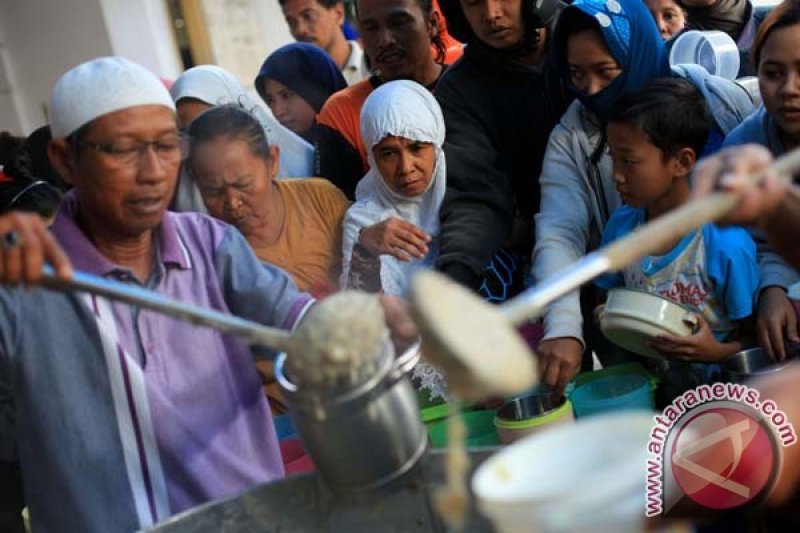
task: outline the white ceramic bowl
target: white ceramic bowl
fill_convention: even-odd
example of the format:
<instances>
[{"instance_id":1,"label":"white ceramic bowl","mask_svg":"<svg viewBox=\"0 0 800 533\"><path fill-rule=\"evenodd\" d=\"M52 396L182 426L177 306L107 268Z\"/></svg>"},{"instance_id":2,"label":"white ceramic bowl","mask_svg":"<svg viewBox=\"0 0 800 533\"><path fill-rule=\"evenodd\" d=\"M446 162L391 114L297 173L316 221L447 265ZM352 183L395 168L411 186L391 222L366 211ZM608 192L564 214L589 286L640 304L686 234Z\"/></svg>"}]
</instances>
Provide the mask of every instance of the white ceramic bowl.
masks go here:
<instances>
[{"instance_id":1,"label":"white ceramic bowl","mask_svg":"<svg viewBox=\"0 0 800 533\"><path fill-rule=\"evenodd\" d=\"M655 358L663 358L658 352L648 346L648 341L655 337L666 333L678 336L687 336L692 334L698 322L695 313L680 305L666 298L639 290L620 288L609 290L605 307L600 314L600 329L608 339L625 349L644 356Z\"/></svg>"},{"instance_id":2,"label":"white ceramic bowl","mask_svg":"<svg viewBox=\"0 0 800 533\"><path fill-rule=\"evenodd\" d=\"M636 531L643 520L645 509L645 481L648 439L654 423L651 413L637 412L622 412L599 415L523 438L494 455L479 466L471 480L478 507L501 533L540 531Z\"/></svg>"}]
</instances>

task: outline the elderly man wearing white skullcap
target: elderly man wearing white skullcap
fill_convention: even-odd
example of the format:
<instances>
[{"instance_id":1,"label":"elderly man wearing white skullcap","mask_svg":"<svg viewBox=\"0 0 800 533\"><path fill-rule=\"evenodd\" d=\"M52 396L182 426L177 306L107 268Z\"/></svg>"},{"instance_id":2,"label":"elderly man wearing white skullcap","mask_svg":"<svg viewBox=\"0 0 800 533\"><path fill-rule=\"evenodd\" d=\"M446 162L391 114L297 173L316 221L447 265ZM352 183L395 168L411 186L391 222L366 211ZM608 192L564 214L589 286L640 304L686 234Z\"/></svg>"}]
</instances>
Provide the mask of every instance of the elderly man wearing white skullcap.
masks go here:
<instances>
[{"instance_id":1,"label":"elderly man wearing white skullcap","mask_svg":"<svg viewBox=\"0 0 800 533\"><path fill-rule=\"evenodd\" d=\"M248 345L236 338L88 294L60 294L40 290L0 289L0 460L20 460L34 531L133 531L208 500L236 494L249 486L282 477L283 468L275 431ZM182 156L173 100L158 78L137 64L116 56L85 62L66 73L54 86L50 110L52 140L48 152L55 169L74 187L60 209L49 236L37 221L20 214L0 219L0 282L37 281L44 257L54 263L62 276L69 277L72 268L147 288L189 303L234 313L268 325L291 328L313 301L281 270L260 263L238 231L203 215L168 213Z\"/></svg>"},{"instance_id":2,"label":"elderly man wearing white skullcap","mask_svg":"<svg viewBox=\"0 0 800 533\"><path fill-rule=\"evenodd\" d=\"M276 434L249 346L240 339L91 295L9 287L18 283L37 284L45 260L52 263L61 277L68 280L74 267L96 275L144 287L186 302L238 315L272 326L291 329L313 302L282 270L260 263L239 231L203 215L167 212L182 159L174 106L162 82L142 67L124 59L111 56L90 61L71 69L55 85L50 109L53 138L48 155L62 177L75 186L61 207L50 234L39 219L19 213L0 217L0 297L0 460L20 460L33 531L109 532L138 530L200 503L235 494L252 485L282 477L283 469ZM406 315L394 313L408 335L411 331Z\"/></svg>"}]
</instances>

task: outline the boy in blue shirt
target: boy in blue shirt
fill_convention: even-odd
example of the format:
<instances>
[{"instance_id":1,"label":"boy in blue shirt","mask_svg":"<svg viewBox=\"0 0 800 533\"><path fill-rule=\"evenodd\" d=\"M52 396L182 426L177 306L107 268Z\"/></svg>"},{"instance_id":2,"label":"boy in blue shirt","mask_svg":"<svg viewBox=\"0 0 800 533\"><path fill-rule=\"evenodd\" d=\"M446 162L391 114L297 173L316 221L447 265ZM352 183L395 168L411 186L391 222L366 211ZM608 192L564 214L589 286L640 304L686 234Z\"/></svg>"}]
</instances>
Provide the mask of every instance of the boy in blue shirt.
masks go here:
<instances>
[{"instance_id":1,"label":"boy in blue shirt","mask_svg":"<svg viewBox=\"0 0 800 533\"><path fill-rule=\"evenodd\" d=\"M602 288L627 287L661 295L698 312L698 325L693 334L685 337L664 334L651 340L651 345L670 361L659 367L668 397L717 378L718 363L743 348L739 336L742 323L751 315L759 278L754 241L744 229L735 227L722 228L709 223L665 247L658 255L648 256L618 272L601 277L596 283ZM631 233L636 227L678 207L689 200L691 189L689 178L697 158L707 139L712 122L704 98L692 84L677 78L656 80L620 99L609 119L607 137L613 163L613 178L624 204L613 213L602 236L604 244Z\"/></svg>"}]
</instances>

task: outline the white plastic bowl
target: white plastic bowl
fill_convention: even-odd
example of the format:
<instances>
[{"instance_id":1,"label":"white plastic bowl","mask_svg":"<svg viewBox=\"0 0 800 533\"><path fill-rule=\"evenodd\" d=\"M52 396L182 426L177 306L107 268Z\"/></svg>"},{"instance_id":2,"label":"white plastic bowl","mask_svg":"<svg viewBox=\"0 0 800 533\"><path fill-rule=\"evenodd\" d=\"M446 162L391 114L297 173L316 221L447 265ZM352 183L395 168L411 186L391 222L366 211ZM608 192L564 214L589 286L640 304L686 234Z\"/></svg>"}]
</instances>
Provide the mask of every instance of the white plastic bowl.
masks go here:
<instances>
[{"instance_id":1,"label":"white plastic bowl","mask_svg":"<svg viewBox=\"0 0 800 533\"><path fill-rule=\"evenodd\" d=\"M740 54L735 41L726 33L715 30L706 31L692 30L682 34L677 38L670 51L669 58L670 65L674 66L680 64L696 64L702 66L710 73L731 80L736 80L740 65Z\"/></svg>"},{"instance_id":2,"label":"white plastic bowl","mask_svg":"<svg viewBox=\"0 0 800 533\"><path fill-rule=\"evenodd\" d=\"M605 306L600 315L600 329L607 338L616 344L634 353L653 358L662 358L659 352L649 347L648 343L652 338L665 333L678 336L687 336L692 334L698 322L695 313L668 299L655 294L633 289L617 288L609 291Z\"/></svg>"},{"instance_id":3,"label":"white plastic bowl","mask_svg":"<svg viewBox=\"0 0 800 533\"><path fill-rule=\"evenodd\" d=\"M490 458L479 466L471 481L478 507L501 533L527 532L532 530L553 531L636 531L644 520L647 442L654 423L651 413L623 412L600 415L523 438Z\"/></svg>"}]
</instances>

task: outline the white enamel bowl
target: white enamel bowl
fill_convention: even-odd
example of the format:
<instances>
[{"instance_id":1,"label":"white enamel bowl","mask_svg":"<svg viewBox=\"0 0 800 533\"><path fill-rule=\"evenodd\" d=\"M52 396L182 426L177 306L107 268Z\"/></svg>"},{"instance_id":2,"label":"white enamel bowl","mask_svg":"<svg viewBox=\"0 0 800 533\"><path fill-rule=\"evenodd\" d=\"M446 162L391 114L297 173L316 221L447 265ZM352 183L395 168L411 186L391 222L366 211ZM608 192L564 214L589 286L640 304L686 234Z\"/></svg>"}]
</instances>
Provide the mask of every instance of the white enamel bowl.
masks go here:
<instances>
[{"instance_id":1,"label":"white enamel bowl","mask_svg":"<svg viewBox=\"0 0 800 533\"><path fill-rule=\"evenodd\" d=\"M644 516L647 443L654 421L651 413L630 411L598 415L528 436L504 448L479 466L471 480L478 507L501 533L518 533L534 531L607 531L639 531Z\"/></svg>"},{"instance_id":2,"label":"white enamel bowl","mask_svg":"<svg viewBox=\"0 0 800 533\"><path fill-rule=\"evenodd\" d=\"M666 333L678 336L687 336L692 334L698 322L694 312L664 297L638 290L617 288L609 291L605 307L600 314L600 328L604 335L611 341L625 349L637 354L653 358L663 358L658 352L648 346L648 341L655 337Z\"/></svg>"}]
</instances>

